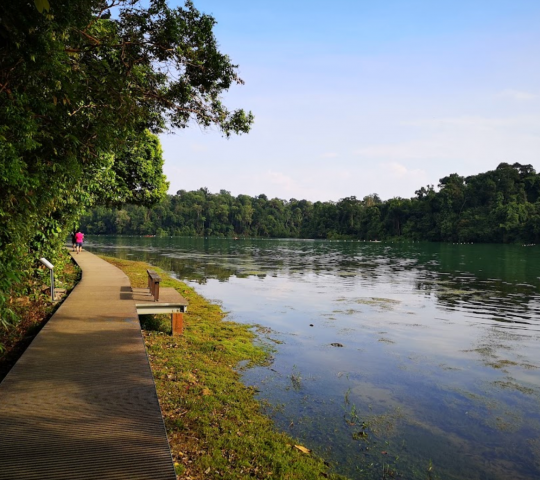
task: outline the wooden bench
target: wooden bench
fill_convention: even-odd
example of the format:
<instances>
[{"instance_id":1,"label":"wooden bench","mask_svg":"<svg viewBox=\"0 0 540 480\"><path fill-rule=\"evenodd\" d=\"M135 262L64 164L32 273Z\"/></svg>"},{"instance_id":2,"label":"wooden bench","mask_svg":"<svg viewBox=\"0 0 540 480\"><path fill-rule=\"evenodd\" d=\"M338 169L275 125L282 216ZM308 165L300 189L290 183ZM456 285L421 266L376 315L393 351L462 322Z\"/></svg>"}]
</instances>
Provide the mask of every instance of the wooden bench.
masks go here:
<instances>
[{"instance_id":1,"label":"wooden bench","mask_svg":"<svg viewBox=\"0 0 540 480\"><path fill-rule=\"evenodd\" d=\"M161 277L154 271L149 269L147 270L148 278L148 288L156 303L159 299L160 287Z\"/></svg>"},{"instance_id":2,"label":"wooden bench","mask_svg":"<svg viewBox=\"0 0 540 480\"><path fill-rule=\"evenodd\" d=\"M148 278L148 288L132 288L132 295L138 314L171 314L172 335L179 335L183 333L183 315L187 310L188 303L186 299L173 288L160 288L161 278L154 270L147 270ZM153 296L153 302L147 297Z\"/></svg>"}]
</instances>

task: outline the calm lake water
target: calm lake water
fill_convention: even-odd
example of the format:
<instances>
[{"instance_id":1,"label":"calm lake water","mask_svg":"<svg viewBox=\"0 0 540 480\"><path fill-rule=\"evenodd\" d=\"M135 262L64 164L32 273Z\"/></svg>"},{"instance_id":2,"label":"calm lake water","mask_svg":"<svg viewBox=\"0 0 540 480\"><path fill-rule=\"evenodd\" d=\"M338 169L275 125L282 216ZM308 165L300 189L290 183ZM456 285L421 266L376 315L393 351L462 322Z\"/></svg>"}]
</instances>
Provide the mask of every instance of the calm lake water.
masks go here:
<instances>
[{"instance_id":1,"label":"calm lake water","mask_svg":"<svg viewBox=\"0 0 540 480\"><path fill-rule=\"evenodd\" d=\"M325 241L243 240L172 238L88 237L88 251L150 262L193 285L199 293L222 304L232 320L259 325L260 340L274 349L272 365L243 371L244 382L255 387L277 425L330 462L340 472L352 478L454 479L511 480L540 479L540 247L411 243L376 243Z\"/></svg>"}]
</instances>

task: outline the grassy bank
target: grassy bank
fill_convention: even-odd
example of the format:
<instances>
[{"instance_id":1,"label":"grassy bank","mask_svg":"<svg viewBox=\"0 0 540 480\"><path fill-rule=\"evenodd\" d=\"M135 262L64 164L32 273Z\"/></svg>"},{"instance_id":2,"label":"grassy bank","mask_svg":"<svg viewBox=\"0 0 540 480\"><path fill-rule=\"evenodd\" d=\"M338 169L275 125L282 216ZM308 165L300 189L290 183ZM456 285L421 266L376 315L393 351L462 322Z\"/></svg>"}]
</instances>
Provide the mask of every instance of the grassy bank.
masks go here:
<instances>
[{"instance_id":1,"label":"grassy bank","mask_svg":"<svg viewBox=\"0 0 540 480\"><path fill-rule=\"evenodd\" d=\"M162 277L162 286L174 287L190 302L186 316L184 336L170 337L170 321L168 317L141 317L146 345L166 426L177 474L182 479L289 479L345 478L329 473L329 467L321 460L297 448L298 442L275 429L271 420L261 413L254 391L241 383L239 374L235 369L239 362L260 364L268 360L268 352L253 343L254 335L248 326L226 321L220 307L210 303L185 284L171 278L158 268L154 268ZM133 287L145 287L148 264L103 257L127 273Z\"/></svg>"}]
</instances>

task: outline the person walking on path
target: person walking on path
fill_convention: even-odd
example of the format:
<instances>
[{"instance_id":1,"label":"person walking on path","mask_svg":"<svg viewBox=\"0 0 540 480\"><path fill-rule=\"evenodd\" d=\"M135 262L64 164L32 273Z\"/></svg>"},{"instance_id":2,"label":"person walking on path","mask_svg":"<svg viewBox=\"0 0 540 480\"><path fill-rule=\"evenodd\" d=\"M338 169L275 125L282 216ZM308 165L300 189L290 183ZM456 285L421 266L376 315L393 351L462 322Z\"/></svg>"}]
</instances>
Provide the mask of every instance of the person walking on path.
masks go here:
<instances>
[{"instance_id":1,"label":"person walking on path","mask_svg":"<svg viewBox=\"0 0 540 480\"><path fill-rule=\"evenodd\" d=\"M79 231L81 230L77 230L77 231L75 234L75 239L76 243L77 253L78 254L82 251L82 247L84 238L84 234Z\"/></svg>"}]
</instances>

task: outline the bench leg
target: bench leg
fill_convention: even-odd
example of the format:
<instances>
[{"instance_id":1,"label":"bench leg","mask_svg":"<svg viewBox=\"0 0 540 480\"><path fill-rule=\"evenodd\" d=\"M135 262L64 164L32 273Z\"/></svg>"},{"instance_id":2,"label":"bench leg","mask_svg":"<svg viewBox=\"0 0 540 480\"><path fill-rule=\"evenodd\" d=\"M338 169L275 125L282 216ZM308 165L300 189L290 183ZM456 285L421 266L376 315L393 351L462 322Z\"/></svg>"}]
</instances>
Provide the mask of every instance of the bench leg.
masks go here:
<instances>
[{"instance_id":1,"label":"bench leg","mask_svg":"<svg viewBox=\"0 0 540 480\"><path fill-rule=\"evenodd\" d=\"M183 333L183 313L172 313L171 315L172 329L172 335L182 335Z\"/></svg>"}]
</instances>

